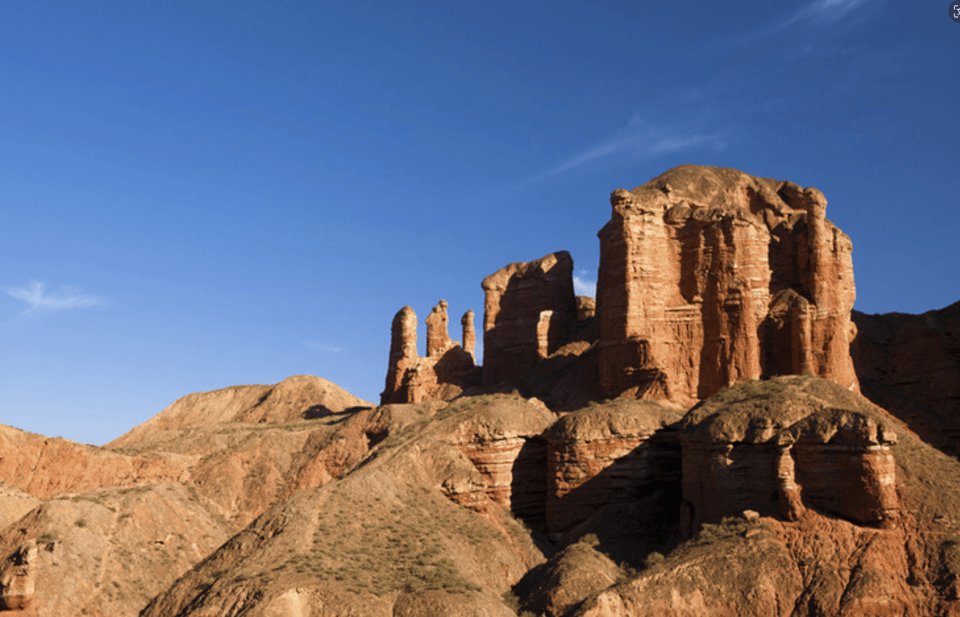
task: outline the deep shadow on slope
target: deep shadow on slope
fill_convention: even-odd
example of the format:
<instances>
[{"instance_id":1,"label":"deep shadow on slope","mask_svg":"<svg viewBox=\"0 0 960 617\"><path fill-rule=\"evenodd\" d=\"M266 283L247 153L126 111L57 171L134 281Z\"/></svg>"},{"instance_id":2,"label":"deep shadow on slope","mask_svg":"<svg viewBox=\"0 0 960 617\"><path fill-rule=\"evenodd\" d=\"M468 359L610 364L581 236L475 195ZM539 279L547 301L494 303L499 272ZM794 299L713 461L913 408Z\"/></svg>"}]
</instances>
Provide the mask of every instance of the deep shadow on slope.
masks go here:
<instances>
[{"instance_id":1,"label":"deep shadow on slope","mask_svg":"<svg viewBox=\"0 0 960 617\"><path fill-rule=\"evenodd\" d=\"M945 308L916 315L897 313L867 315L853 310L852 318L859 332L850 347L863 395L901 419L918 435L928 443L953 456L960 455L960 301Z\"/></svg>"}]
</instances>

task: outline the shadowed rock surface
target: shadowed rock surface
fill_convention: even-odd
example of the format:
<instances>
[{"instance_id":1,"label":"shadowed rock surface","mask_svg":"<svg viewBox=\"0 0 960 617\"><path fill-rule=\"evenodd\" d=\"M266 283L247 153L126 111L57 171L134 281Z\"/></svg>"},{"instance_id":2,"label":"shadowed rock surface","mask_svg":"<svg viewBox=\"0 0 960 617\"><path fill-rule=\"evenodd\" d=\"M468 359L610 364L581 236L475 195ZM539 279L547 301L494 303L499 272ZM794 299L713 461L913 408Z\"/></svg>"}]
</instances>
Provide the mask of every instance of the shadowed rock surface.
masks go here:
<instances>
[{"instance_id":1,"label":"shadowed rock surface","mask_svg":"<svg viewBox=\"0 0 960 617\"><path fill-rule=\"evenodd\" d=\"M619 399L608 403L593 405L565 415L544 433L548 445L548 461L547 523L550 534L558 538L602 509L613 504L628 504L660 487L678 484L680 477L680 449L676 434L670 427L682 417L682 413L647 401Z\"/></svg>"},{"instance_id":2,"label":"shadowed rock surface","mask_svg":"<svg viewBox=\"0 0 960 617\"><path fill-rule=\"evenodd\" d=\"M960 301L947 307L917 315L894 313L879 315L868 315L854 311L853 318L859 334L850 346L864 395L906 422L923 439L953 455L960 454Z\"/></svg>"},{"instance_id":3,"label":"shadowed rock surface","mask_svg":"<svg viewBox=\"0 0 960 617\"><path fill-rule=\"evenodd\" d=\"M485 293L483 381L485 385L494 385L519 379L535 366L540 359L550 355L559 348L564 331L577 317L576 297L573 288L573 260L566 251L560 251L531 262L510 264L485 278L481 284Z\"/></svg>"}]
</instances>

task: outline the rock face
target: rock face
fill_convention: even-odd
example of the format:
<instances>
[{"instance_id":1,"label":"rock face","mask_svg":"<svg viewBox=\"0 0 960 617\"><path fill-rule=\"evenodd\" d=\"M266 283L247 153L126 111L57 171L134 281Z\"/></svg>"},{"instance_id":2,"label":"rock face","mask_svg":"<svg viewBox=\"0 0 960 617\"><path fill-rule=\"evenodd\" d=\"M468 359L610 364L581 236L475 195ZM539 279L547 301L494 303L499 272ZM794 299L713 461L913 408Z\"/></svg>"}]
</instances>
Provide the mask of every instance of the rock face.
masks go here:
<instances>
[{"instance_id":1,"label":"rock face","mask_svg":"<svg viewBox=\"0 0 960 617\"><path fill-rule=\"evenodd\" d=\"M449 434L447 441L457 446L471 462L483 478L481 495L473 482L462 485L451 480L445 487L448 496L462 505L483 513L487 504L496 504L508 510L534 528L544 529L547 486L547 444L541 435L557 418L540 403L526 401L519 396L495 394L469 398L451 404L442 414L465 418Z\"/></svg>"},{"instance_id":2,"label":"rock face","mask_svg":"<svg viewBox=\"0 0 960 617\"><path fill-rule=\"evenodd\" d=\"M732 384L772 375L811 372L857 391L858 384L848 350L852 332L850 314L855 298L850 239L825 218L826 200L820 191L786 182L757 178L732 169L682 165L629 192L620 188L611 195L612 218L599 233L601 247L596 306L600 321L599 381L606 395L626 394L691 404Z\"/></svg>"},{"instance_id":3,"label":"rock face","mask_svg":"<svg viewBox=\"0 0 960 617\"><path fill-rule=\"evenodd\" d=\"M680 479L680 449L675 432L668 427L680 419L679 412L648 402L620 401L590 407L565 415L544 433L548 446L547 528L553 538L558 538L608 505L630 503L660 487L676 484Z\"/></svg>"},{"instance_id":4,"label":"rock face","mask_svg":"<svg viewBox=\"0 0 960 617\"><path fill-rule=\"evenodd\" d=\"M493 385L520 379L543 358L548 356L560 347L564 333L577 318L577 303L572 281L573 261L567 251L560 251L531 262L510 264L485 278L481 284L485 294L483 378L484 385Z\"/></svg>"},{"instance_id":5,"label":"rock face","mask_svg":"<svg viewBox=\"0 0 960 617\"><path fill-rule=\"evenodd\" d=\"M35 564L37 557L37 547L35 541L28 541L21 546L7 559L7 563L0 572L0 609L20 611L27 609L32 605L35 594L35 581L36 577Z\"/></svg>"},{"instance_id":6,"label":"rock face","mask_svg":"<svg viewBox=\"0 0 960 617\"><path fill-rule=\"evenodd\" d=\"M417 318L412 308L406 306L397 313L393 321L390 359L385 388L381 396L381 404L408 403L430 400L449 400L460 394L464 388L474 385L479 381L479 369L474 362L473 351L475 340L472 322L472 310L462 318L464 347L449 339L447 301L441 300L426 319L427 333L427 358L421 358L417 352Z\"/></svg>"},{"instance_id":7,"label":"rock face","mask_svg":"<svg viewBox=\"0 0 960 617\"><path fill-rule=\"evenodd\" d=\"M954 455L960 454L960 301L947 307L917 315L894 313L882 315L868 315L854 311L853 318L859 333L850 348L864 395L908 424L911 429L931 444Z\"/></svg>"},{"instance_id":8,"label":"rock face","mask_svg":"<svg viewBox=\"0 0 960 617\"><path fill-rule=\"evenodd\" d=\"M800 520L808 507L846 519L856 524L892 528L898 524L901 509L896 489L896 462L891 450L897 435L858 398L832 383L809 377L783 377L764 382L748 382L705 401L689 412L680 425L682 450L684 507L680 524L689 534L705 523L717 523L746 509L790 521ZM849 408L832 406L849 394Z\"/></svg>"},{"instance_id":9,"label":"rock face","mask_svg":"<svg viewBox=\"0 0 960 617\"><path fill-rule=\"evenodd\" d=\"M922 443L907 430L895 438L889 427L902 428L895 418L834 382L805 375L739 384L705 400L687 414L679 426L683 456L683 493L687 503L681 514L694 519L686 541L650 558L627 580L591 594L571 610L550 614L589 617L780 615L786 617L928 615L955 615L960 608L960 546L955 538L960 523L953 514L960 505L960 463Z\"/></svg>"},{"instance_id":10,"label":"rock face","mask_svg":"<svg viewBox=\"0 0 960 617\"><path fill-rule=\"evenodd\" d=\"M62 438L49 438L0 425L0 480L40 499L66 492L83 492L96 488L116 486L133 486L156 483L184 481L188 477L187 468L196 461L189 457L169 454L147 454L139 456L130 456L76 443Z\"/></svg>"}]
</instances>

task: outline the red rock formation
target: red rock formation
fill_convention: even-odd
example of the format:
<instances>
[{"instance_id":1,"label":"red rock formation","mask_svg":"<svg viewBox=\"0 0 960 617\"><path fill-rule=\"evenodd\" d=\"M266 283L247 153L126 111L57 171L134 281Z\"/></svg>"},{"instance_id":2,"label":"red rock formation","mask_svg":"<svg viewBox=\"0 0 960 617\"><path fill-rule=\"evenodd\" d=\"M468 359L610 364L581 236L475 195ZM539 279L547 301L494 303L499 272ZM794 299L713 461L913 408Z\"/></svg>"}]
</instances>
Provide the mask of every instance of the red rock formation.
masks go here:
<instances>
[{"instance_id":1,"label":"red rock formation","mask_svg":"<svg viewBox=\"0 0 960 617\"><path fill-rule=\"evenodd\" d=\"M426 319L427 331L427 358L421 358L417 353L416 333L417 323L415 312L408 306L400 310L393 320L390 360L384 391L381 395L381 404L418 402L429 400L449 400L459 395L463 388L476 384L480 376L471 353L449 339L447 303L442 299ZM465 338L467 333L466 325L464 331Z\"/></svg>"},{"instance_id":2,"label":"red rock formation","mask_svg":"<svg viewBox=\"0 0 960 617\"><path fill-rule=\"evenodd\" d=\"M419 393L411 390L411 384L408 375L410 371L414 371L419 362L419 357L417 351L417 322L416 315L411 307L405 306L395 315L391 329L392 336L389 363L385 389L381 396L381 404L387 404L395 402L413 402L423 397Z\"/></svg>"},{"instance_id":3,"label":"red rock formation","mask_svg":"<svg viewBox=\"0 0 960 617\"><path fill-rule=\"evenodd\" d=\"M663 428L679 419L679 413L652 403L618 401L601 405L596 405L565 415L544 433L548 446L547 528L557 538L607 505L628 503L657 485L676 483L679 479L679 448L674 433Z\"/></svg>"},{"instance_id":4,"label":"red rock formation","mask_svg":"<svg viewBox=\"0 0 960 617\"><path fill-rule=\"evenodd\" d=\"M795 478L800 487L799 493L806 502L819 510L840 516L857 524L878 525L888 528L894 528L900 516L900 504L896 489L896 462L892 448L896 443L898 436L877 421L861 414L847 412L843 410L830 409L813 414L791 427L785 440L793 443L790 454L795 461Z\"/></svg>"},{"instance_id":5,"label":"red rock formation","mask_svg":"<svg viewBox=\"0 0 960 617\"><path fill-rule=\"evenodd\" d=\"M165 482L178 482L186 480L189 475L188 469L196 462L196 457L163 453L149 453L131 456L77 443L60 438L49 438L0 425L0 480L36 497L43 499L62 493L87 491L95 488L119 486L139 486Z\"/></svg>"},{"instance_id":6,"label":"red rock formation","mask_svg":"<svg viewBox=\"0 0 960 617\"><path fill-rule=\"evenodd\" d=\"M600 385L608 395L626 394L690 404L732 384L771 375L810 371L856 391L858 387L848 349L852 331L850 315L855 295L849 238L824 218L826 200L817 189L803 189L791 183L757 178L732 169L682 165L629 192L620 188L612 194L613 218L599 233L601 245L597 306L601 324L599 367Z\"/></svg>"},{"instance_id":7,"label":"red rock formation","mask_svg":"<svg viewBox=\"0 0 960 617\"><path fill-rule=\"evenodd\" d=\"M596 312L596 303L595 299L585 296L576 296L577 310L577 319L580 321L585 321L594 317Z\"/></svg>"},{"instance_id":8,"label":"red rock formation","mask_svg":"<svg viewBox=\"0 0 960 617\"><path fill-rule=\"evenodd\" d=\"M528 263L513 263L486 277L481 284L485 292L483 381L486 386L517 380L534 367L541 358L551 354L560 347L565 328L578 314L572 279L573 260L565 250Z\"/></svg>"},{"instance_id":9,"label":"red rock formation","mask_svg":"<svg viewBox=\"0 0 960 617\"><path fill-rule=\"evenodd\" d=\"M900 516L900 505L895 486L896 465L891 448L897 438L863 399L848 399L846 409L829 406L829 398L848 393L835 384L810 377L781 377L769 382L749 382L709 399L690 412L681 423L682 479L685 508L682 524L686 533L692 533L704 523L714 523L748 509L786 520L799 520L808 508L839 516L858 525L895 527Z\"/></svg>"},{"instance_id":10,"label":"red rock formation","mask_svg":"<svg viewBox=\"0 0 960 617\"><path fill-rule=\"evenodd\" d=\"M440 300L439 304L433 308L430 314L425 321L427 328L427 357L430 358L436 357L441 355L455 344L449 338L447 305L447 300Z\"/></svg>"},{"instance_id":11,"label":"red rock formation","mask_svg":"<svg viewBox=\"0 0 960 617\"><path fill-rule=\"evenodd\" d=\"M463 348L471 357L475 358L476 333L475 331L474 320L475 315L473 310L468 310L463 316L461 320L462 330L462 344Z\"/></svg>"},{"instance_id":12,"label":"red rock formation","mask_svg":"<svg viewBox=\"0 0 960 617\"><path fill-rule=\"evenodd\" d=\"M535 399L528 401L516 395L493 394L465 399L452 404L443 414L457 415L464 411L464 419L450 435L448 440L459 447L483 478L482 489L484 496L494 503L504 507L532 525L542 526L545 514L544 509L547 478L547 444L539 435L557 418L544 405ZM478 505L485 502L474 496L457 495L463 490L450 485L447 496L472 509L483 509Z\"/></svg>"}]
</instances>

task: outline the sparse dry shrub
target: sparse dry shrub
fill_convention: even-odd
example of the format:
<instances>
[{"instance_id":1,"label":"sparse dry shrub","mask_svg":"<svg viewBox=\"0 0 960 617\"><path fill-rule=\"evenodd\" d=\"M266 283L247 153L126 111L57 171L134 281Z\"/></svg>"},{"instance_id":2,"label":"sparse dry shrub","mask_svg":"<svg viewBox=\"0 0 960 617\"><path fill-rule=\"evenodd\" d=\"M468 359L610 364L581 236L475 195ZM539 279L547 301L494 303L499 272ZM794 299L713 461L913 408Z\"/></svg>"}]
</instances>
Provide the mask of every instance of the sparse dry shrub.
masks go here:
<instances>
[{"instance_id":1,"label":"sparse dry shrub","mask_svg":"<svg viewBox=\"0 0 960 617\"><path fill-rule=\"evenodd\" d=\"M595 548L600 545L600 540L598 536L594 533L588 533L578 538L577 542L580 543L585 544L591 547Z\"/></svg>"}]
</instances>

